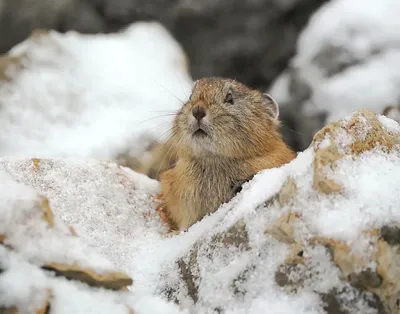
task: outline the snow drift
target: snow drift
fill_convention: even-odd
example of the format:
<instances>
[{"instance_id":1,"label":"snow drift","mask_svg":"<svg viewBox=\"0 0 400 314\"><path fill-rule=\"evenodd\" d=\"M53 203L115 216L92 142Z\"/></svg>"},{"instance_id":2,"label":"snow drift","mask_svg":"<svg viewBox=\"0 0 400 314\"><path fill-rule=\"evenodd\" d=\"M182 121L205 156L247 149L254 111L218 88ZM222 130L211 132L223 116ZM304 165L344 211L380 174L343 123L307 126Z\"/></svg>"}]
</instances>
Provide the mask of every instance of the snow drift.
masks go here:
<instances>
[{"instance_id":1,"label":"snow drift","mask_svg":"<svg viewBox=\"0 0 400 314\"><path fill-rule=\"evenodd\" d=\"M172 118L171 113L178 109L188 95L192 82L188 72L187 60L180 46L159 23L135 23L122 32L108 35L83 35L72 32L65 34L37 31L29 39L14 47L4 59L7 66L2 73L5 77L0 86L0 155L16 155L33 157L64 156L71 156L93 157L99 159L113 159L120 153L131 150L137 154L143 151L149 143L166 135Z\"/></svg>"}]
</instances>

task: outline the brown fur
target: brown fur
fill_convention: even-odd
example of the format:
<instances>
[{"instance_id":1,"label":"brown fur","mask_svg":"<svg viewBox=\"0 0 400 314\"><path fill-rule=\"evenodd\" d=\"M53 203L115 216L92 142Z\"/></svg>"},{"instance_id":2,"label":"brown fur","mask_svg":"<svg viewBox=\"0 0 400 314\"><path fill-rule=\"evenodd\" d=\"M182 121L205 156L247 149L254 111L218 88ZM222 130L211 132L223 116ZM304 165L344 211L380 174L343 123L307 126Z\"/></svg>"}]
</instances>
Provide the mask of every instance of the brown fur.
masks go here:
<instances>
[{"instance_id":1,"label":"brown fur","mask_svg":"<svg viewBox=\"0 0 400 314\"><path fill-rule=\"evenodd\" d=\"M278 130L279 125L277 104L268 96L232 80L217 78L204 78L197 81L188 102L182 107L175 118L170 143L174 146L177 153L177 161L174 168L168 170L160 175L162 208L167 215L172 226L180 230L186 229L209 213L214 212L221 204L230 200L234 195L236 187L253 176L261 170L280 166L292 160L295 156L294 152L285 144ZM192 116L192 110L196 107L204 109L206 114L201 123L203 129L208 135L199 136L193 135L200 123ZM228 91L232 93L234 104L225 101Z\"/></svg>"}]
</instances>

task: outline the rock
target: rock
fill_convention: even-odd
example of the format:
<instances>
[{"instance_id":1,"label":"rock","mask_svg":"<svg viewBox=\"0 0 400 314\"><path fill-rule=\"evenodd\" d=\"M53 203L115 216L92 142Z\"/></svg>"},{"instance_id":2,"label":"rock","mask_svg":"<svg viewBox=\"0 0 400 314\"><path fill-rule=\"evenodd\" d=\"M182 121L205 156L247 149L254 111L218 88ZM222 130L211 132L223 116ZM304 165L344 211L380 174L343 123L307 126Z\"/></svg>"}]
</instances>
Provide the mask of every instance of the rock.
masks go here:
<instances>
[{"instance_id":1,"label":"rock","mask_svg":"<svg viewBox=\"0 0 400 314\"><path fill-rule=\"evenodd\" d=\"M294 179L290 177L286 180L288 181L284 183L284 187L281 190L278 195L278 200L281 206L283 206L289 203L291 203L290 202L296 194L297 190L297 187L295 181L293 180Z\"/></svg>"},{"instance_id":2,"label":"rock","mask_svg":"<svg viewBox=\"0 0 400 314\"><path fill-rule=\"evenodd\" d=\"M103 287L108 289L117 290L124 290L128 286L132 285L133 281L126 274L119 272L113 272L102 274L97 273L91 269L85 269L77 265L66 265L54 263L50 263L42 266L42 269L52 271L58 276L62 276L68 279L80 281L86 283L91 286L98 287Z\"/></svg>"},{"instance_id":3,"label":"rock","mask_svg":"<svg viewBox=\"0 0 400 314\"><path fill-rule=\"evenodd\" d=\"M132 280L125 274L116 272L111 263L95 253L90 251L85 245L80 243L80 239L71 233L70 229L62 225L59 221L56 223L53 213L49 205L48 199L40 195L36 199L32 196L32 204L27 203L22 209L18 209L18 202L14 201L15 205L8 209L2 209L2 223L0 233L4 235L4 244L11 249L21 253L31 262L48 269L54 270L57 274L61 274L70 279L78 279L89 284L119 289L132 283ZM40 247L44 245L56 247L62 243L68 246L71 253L56 252L49 247L46 252L41 252ZM79 255L79 251L86 252L84 256ZM30 224L35 224L35 228L31 230ZM16 213L10 215L10 210Z\"/></svg>"},{"instance_id":4,"label":"rock","mask_svg":"<svg viewBox=\"0 0 400 314\"><path fill-rule=\"evenodd\" d=\"M380 232L382 239L390 245L394 246L395 245L400 245L400 227L399 225L389 226L387 225L382 227Z\"/></svg>"},{"instance_id":5,"label":"rock","mask_svg":"<svg viewBox=\"0 0 400 314\"><path fill-rule=\"evenodd\" d=\"M223 247L245 251L249 249L248 237L246 229L246 225L244 221L240 221L222 234L215 234L207 245L200 244L194 247L186 257L178 260L177 263L180 271L180 275L186 287L188 294L194 302L198 302L198 295L200 271L198 257L201 252L208 249L216 250ZM173 292L168 298L176 298L176 296ZM236 279L239 281L243 274ZM235 282L231 283L235 286Z\"/></svg>"},{"instance_id":6,"label":"rock","mask_svg":"<svg viewBox=\"0 0 400 314\"><path fill-rule=\"evenodd\" d=\"M190 298L196 303L198 300L198 290L199 288L198 283L199 275L199 271L197 263L197 258L198 248L195 248L189 256L189 259L186 260L182 259L177 261L178 266L180 271L180 275L183 281L186 285L187 292ZM171 299L173 298L177 299L175 295L176 291L171 291L172 293L167 296Z\"/></svg>"},{"instance_id":7,"label":"rock","mask_svg":"<svg viewBox=\"0 0 400 314\"><path fill-rule=\"evenodd\" d=\"M0 81L6 81L11 79L9 72L17 70L21 68L21 57L19 56L10 56L4 55L6 56L0 56Z\"/></svg>"},{"instance_id":8,"label":"rock","mask_svg":"<svg viewBox=\"0 0 400 314\"><path fill-rule=\"evenodd\" d=\"M172 113L181 106L187 90L191 87L192 81L186 68L187 58L179 44L163 26L156 22L132 24L119 33L106 35L85 35L71 32L66 34L40 29L33 31L30 37L0 57L0 155L5 156L53 157L76 156L105 160L120 161L124 165L137 166L123 156L138 160L140 164L144 164L139 157L154 143L164 141L172 116L163 113ZM80 141L70 140L78 137Z\"/></svg>"},{"instance_id":9,"label":"rock","mask_svg":"<svg viewBox=\"0 0 400 314\"><path fill-rule=\"evenodd\" d=\"M20 216L14 214L9 220L7 212L2 212L3 217L2 234L3 243L13 250L20 251L24 251L26 243L20 243L17 238L23 236L24 233L29 236L31 241L41 241L41 237L54 236L56 231L58 232L57 236L64 239L67 244L72 235L76 240L70 241L71 246L79 241L76 237L76 233L72 232L70 228L61 227L60 222L57 222L58 226L55 225L55 219L52 211L49 205L49 201L46 197L39 195L37 200L32 199L32 207L26 213L22 212ZM98 277L99 281L104 280L106 286L108 280L119 282L120 281L126 282L117 288L119 288L132 283L131 279L121 273L110 273L110 276L106 273L97 273L92 270L85 271L77 265L73 265L53 263L43 265L43 268L55 270L60 273L66 272L85 273L89 276L94 278ZM41 254L35 255L39 252L35 252L28 258L39 264L49 258ZM28 225L32 223L36 223L38 227L35 233L25 227L24 224ZM55 243L59 240L56 238L50 240ZM91 253L86 252L87 257L91 257ZM95 257L100 261L103 259L99 256ZM82 245L81 251L87 251ZM109 282L111 286L119 285ZM75 260L82 259L77 256ZM30 246L31 251L34 245ZM16 211L16 209L10 209Z\"/></svg>"},{"instance_id":10,"label":"rock","mask_svg":"<svg viewBox=\"0 0 400 314\"><path fill-rule=\"evenodd\" d=\"M364 108L380 113L390 104L398 103L400 99L398 73L385 70L397 67L400 56L398 36L393 35L392 30L398 23L397 17L400 12L400 5L392 0L385 0L378 3L372 0L368 0L371 5L366 5L365 1L356 0L349 6L347 1L335 0L325 4L315 12L298 38L296 53L287 67L275 81L270 88L270 93L284 106L282 113L291 125L287 124L294 132L285 131L286 135L297 150L301 151L308 147L314 134L324 125L359 109ZM375 31L385 35L384 40L374 36ZM331 21L329 30L323 27L326 20ZM383 18L383 12L391 12ZM361 41L364 48L360 50ZM341 15L345 10L346 16Z\"/></svg>"},{"instance_id":11,"label":"rock","mask_svg":"<svg viewBox=\"0 0 400 314\"><path fill-rule=\"evenodd\" d=\"M0 55L0 82L11 82L13 78L16 74L25 68L25 65L28 58L28 53L20 53L22 54L14 55L6 54ZM42 39L48 35L48 31L40 29L34 29L30 35L31 40L39 42Z\"/></svg>"},{"instance_id":12,"label":"rock","mask_svg":"<svg viewBox=\"0 0 400 314\"><path fill-rule=\"evenodd\" d=\"M399 123L400 123L400 110L399 106L388 106L386 107L385 107L382 113L383 115L387 116L387 117L392 119Z\"/></svg>"},{"instance_id":13,"label":"rock","mask_svg":"<svg viewBox=\"0 0 400 314\"><path fill-rule=\"evenodd\" d=\"M355 115L348 121L341 121L329 124L314 136L313 143L316 148L314 163L314 189L323 193L341 192L342 187L328 178L327 178L325 170L327 166L333 169L338 161L343 158L345 154L354 156L368 151L374 148L378 145L382 150L391 151L394 146L400 143L399 135L391 134L383 128L378 118L373 112L365 110L361 110L359 115ZM348 137L343 137L344 133Z\"/></svg>"},{"instance_id":14,"label":"rock","mask_svg":"<svg viewBox=\"0 0 400 314\"><path fill-rule=\"evenodd\" d=\"M183 46L191 61L191 72L195 78L214 75L232 77L258 88L266 88L285 67L290 57L294 54L297 36L311 15L325 0L314 0L266 1L244 2L208 1L199 3L180 1L161 1L150 3L140 0L133 1L123 0L114 1L106 0L87 0L83 1L69 0L45 1L34 5L24 0L6 2L0 13L0 35L3 40L0 46L0 52L4 52L25 38L35 27L48 28L60 31L74 30L90 33L117 31L133 22L154 20L161 21L172 33ZM243 19L249 23L243 24Z\"/></svg>"},{"instance_id":15,"label":"rock","mask_svg":"<svg viewBox=\"0 0 400 314\"><path fill-rule=\"evenodd\" d=\"M164 143L153 143L147 147L144 153L139 157L132 155L128 152L122 153L116 157L116 162L121 165L130 168L139 173L144 174L153 179L159 180L159 177L161 173L173 167L176 162L177 158L177 154L176 149L168 140Z\"/></svg>"},{"instance_id":16,"label":"rock","mask_svg":"<svg viewBox=\"0 0 400 314\"><path fill-rule=\"evenodd\" d=\"M18 309L15 307L10 307L8 308L0 308L0 313L3 314L18 314Z\"/></svg>"},{"instance_id":17,"label":"rock","mask_svg":"<svg viewBox=\"0 0 400 314\"><path fill-rule=\"evenodd\" d=\"M162 299L149 292L143 295L140 291L152 281L147 275L141 276L146 269L155 269L151 266L154 256L147 258L137 253L152 247L145 240L163 239L162 233L166 231L155 210L156 205L153 197L158 191L158 182L113 163L76 158L56 159L4 157L0 159L0 179L2 186L0 193L0 234L6 235L0 245L0 307L13 308L20 313L31 313L44 309L43 305L47 299L52 313L121 313L182 313L178 306ZM48 290L52 296L48 299ZM130 278L140 278L134 281Z\"/></svg>"},{"instance_id":18,"label":"rock","mask_svg":"<svg viewBox=\"0 0 400 314\"><path fill-rule=\"evenodd\" d=\"M297 218L298 218L298 214L294 212L289 213L281 216L273 225L269 226L265 231L265 233L271 235L278 240L285 243L290 244L294 243L293 237L294 229L294 224ZM281 191L285 189L286 183Z\"/></svg>"},{"instance_id":19,"label":"rock","mask_svg":"<svg viewBox=\"0 0 400 314\"><path fill-rule=\"evenodd\" d=\"M225 246L230 247L234 246L234 247L246 250L250 249L249 248L249 240L245 221L241 220L225 232L222 234L216 234L212 242L221 244Z\"/></svg>"},{"instance_id":20,"label":"rock","mask_svg":"<svg viewBox=\"0 0 400 314\"><path fill-rule=\"evenodd\" d=\"M0 45L0 52L4 53L16 44L22 41L36 28L56 29L61 30L73 29L91 32L95 32L102 31L102 19L94 17L96 14L92 8L88 8L86 1L67 0L45 1L33 4L26 0L11 1L13 2L5 1L0 10L0 35L3 39ZM76 27L70 27L70 22Z\"/></svg>"},{"instance_id":21,"label":"rock","mask_svg":"<svg viewBox=\"0 0 400 314\"><path fill-rule=\"evenodd\" d=\"M386 152L399 151L400 138L398 133L394 133L383 126L379 118L371 111L361 110L350 119L346 119L330 124L315 135L313 145L315 150L314 169L314 190L324 193L343 193L344 188L326 177L326 166L334 172L337 162L347 154L354 158L377 147L381 150ZM394 308L392 298L398 294L400 287L392 281L393 276L398 276L399 269L390 265L400 256L389 248L388 244L396 244L397 231L396 227L383 226L380 232L381 236L385 241L378 240L379 231L372 230L368 232L369 241L377 250L377 255L372 254L366 258L353 254L351 249L346 243L326 238L315 238L308 241L312 245L322 245L328 248L334 264L338 266L344 278L353 286L360 290L373 293L383 305L387 313L394 313L398 310ZM277 222L278 226L271 230L278 230L285 229L288 221L283 215ZM285 235L293 235L286 242L298 243L299 240L294 237L292 232L286 232ZM292 267L286 269L286 274L295 271ZM282 277L287 275L279 274L278 279L282 284ZM374 268L370 268L371 263L378 265ZM286 263L286 265L293 265L293 262ZM388 275L388 271L395 272ZM393 252L389 254L387 250ZM386 255L390 254L390 258Z\"/></svg>"},{"instance_id":22,"label":"rock","mask_svg":"<svg viewBox=\"0 0 400 314\"><path fill-rule=\"evenodd\" d=\"M91 160L59 159L14 159L0 158L0 169L6 172L15 179L28 185L47 197L37 200L38 208L43 214L43 208L48 209L50 204L54 214L40 217L49 217L60 216L68 226L63 227L65 235L59 235L67 238L62 241L69 241L71 249L80 242L80 237L84 237L85 241L92 246L97 248L112 261L116 257L121 257L121 261L131 257L129 250L125 247L123 252L112 240L122 243L131 243L131 250L140 245L140 239L149 236L149 230L162 233L166 230L155 211L156 203L153 197L158 191L158 183L144 176L112 163ZM83 256L78 256L68 264L61 251L58 260L45 260L42 266L51 264L66 265L73 267L77 264L87 269L99 269L96 265L87 263L86 258L90 258L90 252L87 252L85 260L78 263L73 262L82 260ZM108 268L106 272L114 273L116 268ZM92 257L92 261L104 259ZM120 262L118 266L124 268L124 263ZM138 242L132 241L134 237ZM95 195L90 191L96 191ZM0 234L4 233L0 229Z\"/></svg>"},{"instance_id":23,"label":"rock","mask_svg":"<svg viewBox=\"0 0 400 314\"><path fill-rule=\"evenodd\" d=\"M342 153L351 154L357 156L379 146L384 151L390 151L397 148L396 145L398 145L400 140L398 134L385 127L377 115L373 111L361 109L349 119L345 119L335 123L330 124L315 135L313 141L315 145L321 145L323 150L327 144L326 142L322 143L325 140L329 140L331 144L337 145L337 151ZM343 138L344 131L348 136L348 138Z\"/></svg>"},{"instance_id":24,"label":"rock","mask_svg":"<svg viewBox=\"0 0 400 314\"><path fill-rule=\"evenodd\" d=\"M177 263L179 278L176 282L169 280L164 281L164 291L176 290L165 296L181 304L193 304L193 310L205 307L223 311L229 307L230 302L238 302L249 310L258 297L268 303L266 294L274 293L274 298L281 298L281 292L288 298L312 293L322 307L314 313L398 313L400 300L400 284L396 281L400 274L400 247L398 222L392 206L398 206L396 184L386 193L388 186L380 181L359 182L355 186L352 180L363 171L372 178L376 175L384 181L400 174L400 127L396 122L367 110L359 110L350 116L329 124L316 134L309 148L298 156L293 162L281 168L258 174L236 198L224 207L227 215L216 223L211 232L205 233ZM251 187L262 191L263 184L276 177L278 171L285 175L278 193L269 195L267 200L260 200L249 207L246 203L246 195L254 195ZM371 192L387 196L379 210L364 196ZM283 289L279 293L270 291L270 279ZM215 297L211 291L217 291L224 296L224 300ZM299 312L306 312L310 308L303 304ZM363 164L375 162L375 166L364 168ZM245 208L252 208L247 213L240 216ZM232 217L242 218L232 223ZM341 223L350 218L351 223Z\"/></svg>"},{"instance_id":25,"label":"rock","mask_svg":"<svg viewBox=\"0 0 400 314\"><path fill-rule=\"evenodd\" d=\"M72 307L77 304L75 298L79 298L79 293L92 295L94 301L100 289L123 290L132 283L132 279L122 272L117 271L110 262L83 243L59 218L54 215L48 199L26 186L13 180L10 176L0 171L2 186L0 212L0 232L3 236L0 245L0 262L2 269L0 276L0 291L2 295L7 288L7 308L2 308L2 313L26 313L28 308L36 308L34 313L41 314L48 313L50 306L53 313L58 313L57 308L62 304L61 308ZM104 302L118 313L132 313L132 309L126 305L121 305L117 292L103 293ZM24 289L13 283L13 278L25 278ZM4 305L4 300L0 296L0 308ZM51 272L55 272L58 277L52 277ZM91 299L86 295L83 299L87 301ZM68 290L68 296L61 295ZM40 160L40 164L46 164Z\"/></svg>"},{"instance_id":26,"label":"rock","mask_svg":"<svg viewBox=\"0 0 400 314\"><path fill-rule=\"evenodd\" d=\"M351 287L347 287L341 291L334 289L328 293L321 294L321 299L324 305L323 307L327 314L351 314L352 312L342 304L349 301L349 295L355 294L361 296L371 309L375 309L371 313L385 314L386 313L379 299L375 295L370 296L364 295L358 291Z\"/></svg>"}]
</instances>

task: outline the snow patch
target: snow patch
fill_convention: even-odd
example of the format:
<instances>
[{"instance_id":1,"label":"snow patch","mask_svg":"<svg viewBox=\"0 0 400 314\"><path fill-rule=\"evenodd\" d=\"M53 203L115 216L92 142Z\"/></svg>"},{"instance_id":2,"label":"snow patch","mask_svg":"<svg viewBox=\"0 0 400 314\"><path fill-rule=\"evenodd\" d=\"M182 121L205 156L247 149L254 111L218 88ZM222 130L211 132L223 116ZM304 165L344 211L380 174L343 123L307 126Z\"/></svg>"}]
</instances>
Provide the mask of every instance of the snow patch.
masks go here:
<instances>
[{"instance_id":1,"label":"snow patch","mask_svg":"<svg viewBox=\"0 0 400 314\"><path fill-rule=\"evenodd\" d=\"M338 119L360 108L367 108L381 113L384 107L390 104L396 104L400 99L400 75L397 70L400 64L400 41L399 36L400 22L398 18L400 11L400 3L396 0L356 0L352 1L340 0L333 0L323 5L311 18L307 26L300 35L297 45L297 54L292 61L292 65L296 70L298 76L311 88L311 99L304 105L304 111L310 114L324 110L328 111L328 122Z\"/></svg>"},{"instance_id":2,"label":"snow patch","mask_svg":"<svg viewBox=\"0 0 400 314\"><path fill-rule=\"evenodd\" d=\"M396 135L400 134L400 124L396 121L383 115L379 115L378 118L383 127L390 133L392 134L396 134ZM400 121L400 116L399 119Z\"/></svg>"},{"instance_id":3,"label":"snow patch","mask_svg":"<svg viewBox=\"0 0 400 314\"><path fill-rule=\"evenodd\" d=\"M166 139L173 114L189 96L192 82L186 68L186 58L180 46L160 23L153 22L140 22L130 26L120 33L110 34L83 35L73 32L62 34L51 32L37 40L29 39L10 50L10 56L21 56L25 69L16 72L10 83L2 82L0 88L0 155L15 155L31 157L49 157L72 156L93 157L99 159L113 159L117 154L132 149L137 155L149 144L156 139Z\"/></svg>"}]
</instances>

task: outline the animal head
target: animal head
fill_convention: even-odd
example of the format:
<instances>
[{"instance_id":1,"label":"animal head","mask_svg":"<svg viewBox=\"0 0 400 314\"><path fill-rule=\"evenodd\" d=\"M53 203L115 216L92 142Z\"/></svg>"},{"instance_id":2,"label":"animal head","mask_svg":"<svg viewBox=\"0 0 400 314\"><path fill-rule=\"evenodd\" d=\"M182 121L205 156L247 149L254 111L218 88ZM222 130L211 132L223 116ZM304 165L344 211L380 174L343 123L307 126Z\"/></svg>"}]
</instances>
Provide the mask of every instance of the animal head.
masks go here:
<instances>
[{"instance_id":1,"label":"animal head","mask_svg":"<svg viewBox=\"0 0 400 314\"><path fill-rule=\"evenodd\" d=\"M213 78L203 78L195 82L192 92L189 99L178 112L175 118L173 128L173 140L177 146L195 156L201 156L218 155L228 157L243 157L253 154L265 146L269 136L276 137L277 133L279 110L278 105L271 96L249 88L235 80L211 77Z\"/></svg>"}]
</instances>

